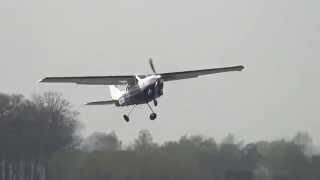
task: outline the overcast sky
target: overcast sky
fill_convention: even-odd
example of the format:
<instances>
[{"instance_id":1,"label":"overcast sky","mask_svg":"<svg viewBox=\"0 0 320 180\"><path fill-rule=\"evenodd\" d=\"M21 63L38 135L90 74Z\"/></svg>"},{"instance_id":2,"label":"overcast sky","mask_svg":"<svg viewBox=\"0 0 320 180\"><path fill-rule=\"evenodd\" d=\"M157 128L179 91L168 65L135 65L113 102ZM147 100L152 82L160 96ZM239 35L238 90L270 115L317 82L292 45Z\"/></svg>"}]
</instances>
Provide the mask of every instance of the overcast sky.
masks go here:
<instances>
[{"instance_id":1,"label":"overcast sky","mask_svg":"<svg viewBox=\"0 0 320 180\"><path fill-rule=\"evenodd\" d=\"M319 144L320 140L320 95L319 71L320 65L320 0L202 0L198 1L180 0L25 0L0 0L0 92L9 93L21 93L29 97L34 93L40 93L50 90L61 92L81 114L80 119L85 126L82 134L87 135L95 131L109 132L115 130L119 137L128 142L132 141L142 129L150 130L156 141L175 140L183 135L202 134L220 139L231 133L247 142L264 139L291 138L298 130L310 133ZM159 106L155 109L160 117L155 121L149 121L149 111L146 106L139 107L133 114L129 124L122 119L122 115L128 108L117 108L113 106L87 107L82 104L88 101L111 99L106 86L83 86L60 84L38 84L37 80L47 76L112 75L151 73L146 60L150 56L154 58L158 71L163 72L238 65L245 65L245 71L214 75L196 79L165 83L165 95L159 101Z\"/></svg>"}]
</instances>

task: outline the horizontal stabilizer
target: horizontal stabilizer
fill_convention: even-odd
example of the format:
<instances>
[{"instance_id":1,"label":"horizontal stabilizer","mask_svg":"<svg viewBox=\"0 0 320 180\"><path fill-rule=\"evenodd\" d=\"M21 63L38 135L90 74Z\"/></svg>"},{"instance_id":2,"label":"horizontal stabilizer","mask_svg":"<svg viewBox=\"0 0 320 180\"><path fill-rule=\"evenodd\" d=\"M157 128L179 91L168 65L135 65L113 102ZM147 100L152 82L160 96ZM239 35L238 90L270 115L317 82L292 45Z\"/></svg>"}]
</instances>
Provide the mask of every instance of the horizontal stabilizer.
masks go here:
<instances>
[{"instance_id":1,"label":"horizontal stabilizer","mask_svg":"<svg viewBox=\"0 0 320 180\"><path fill-rule=\"evenodd\" d=\"M113 101L104 101L90 102L85 105L111 105L116 103L118 101L111 100Z\"/></svg>"}]
</instances>

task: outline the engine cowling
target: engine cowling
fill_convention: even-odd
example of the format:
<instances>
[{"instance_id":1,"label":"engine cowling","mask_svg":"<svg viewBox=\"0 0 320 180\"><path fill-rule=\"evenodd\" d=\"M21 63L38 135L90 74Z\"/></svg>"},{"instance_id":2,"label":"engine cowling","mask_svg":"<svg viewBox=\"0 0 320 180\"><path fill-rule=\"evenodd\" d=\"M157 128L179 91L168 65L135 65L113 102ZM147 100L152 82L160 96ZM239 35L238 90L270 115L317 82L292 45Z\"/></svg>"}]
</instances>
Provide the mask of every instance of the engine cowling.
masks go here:
<instances>
[{"instance_id":1,"label":"engine cowling","mask_svg":"<svg viewBox=\"0 0 320 180\"><path fill-rule=\"evenodd\" d=\"M158 79L155 84L154 88L155 96L158 97L162 95L163 95L163 90L164 84L163 86L164 82L163 84L163 79Z\"/></svg>"}]
</instances>

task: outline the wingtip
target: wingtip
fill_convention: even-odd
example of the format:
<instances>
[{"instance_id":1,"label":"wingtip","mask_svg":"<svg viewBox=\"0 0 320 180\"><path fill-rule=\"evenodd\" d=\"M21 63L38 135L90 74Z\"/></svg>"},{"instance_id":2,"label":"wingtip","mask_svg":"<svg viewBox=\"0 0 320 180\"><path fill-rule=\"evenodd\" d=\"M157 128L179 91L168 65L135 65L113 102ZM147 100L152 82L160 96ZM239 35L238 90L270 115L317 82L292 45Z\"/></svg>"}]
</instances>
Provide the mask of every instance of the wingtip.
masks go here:
<instances>
[{"instance_id":1,"label":"wingtip","mask_svg":"<svg viewBox=\"0 0 320 180\"><path fill-rule=\"evenodd\" d=\"M42 79L38 80L38 83L42 83L44 80L45 79Z\"/></svg>"},{"instance_id":2,"label":"wingtip","mask_svg":"<svg viewBox=\"0 0 320 180\"><path fill-rule=\"evenodd\" d=\"M89 106L95 104L91 102L87 102L83 104L86 106Z\"/></svg>"},{"instance_id":3,"label":"wingtip","mask_svg":"<svg viewBox=\"0 0 320 180\"><path fill-rule=\"evenodd\" d=\"M83 104L86 106L97 105L95 102L87 102Z\"/></svg>"},{"instance_id":4,"label":"wingtip","mask_svg":"<svg viewBox=\"0 0 320 180\"><path fill-rule=\"evenodd\" d=\"M240 65L239 68L240 71L244 70L246 68L242 65Z\"/></svg>"}]
</instances>

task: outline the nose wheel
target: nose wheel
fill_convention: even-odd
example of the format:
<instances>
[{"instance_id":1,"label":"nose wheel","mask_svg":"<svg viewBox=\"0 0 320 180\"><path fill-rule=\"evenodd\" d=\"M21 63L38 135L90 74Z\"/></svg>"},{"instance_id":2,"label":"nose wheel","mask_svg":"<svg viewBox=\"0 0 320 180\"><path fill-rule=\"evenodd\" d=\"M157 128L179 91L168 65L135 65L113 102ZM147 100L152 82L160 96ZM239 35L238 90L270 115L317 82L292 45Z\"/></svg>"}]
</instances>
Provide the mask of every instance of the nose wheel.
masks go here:
<instances>
[{"instance_id":1,"label":"nose wheel","mask_svg":"<svg viewBox=\"0 0 320 180\"><path fill-rule=\"evenodd\" d=\"M147 103L147 104L149 108L152 113L151 113L149 118L151 119L149 120L155 120L157 117L157 115L153 110L149 103ZM156 102L155 100L154 102Z\"/></svg>"}]
</instances>

